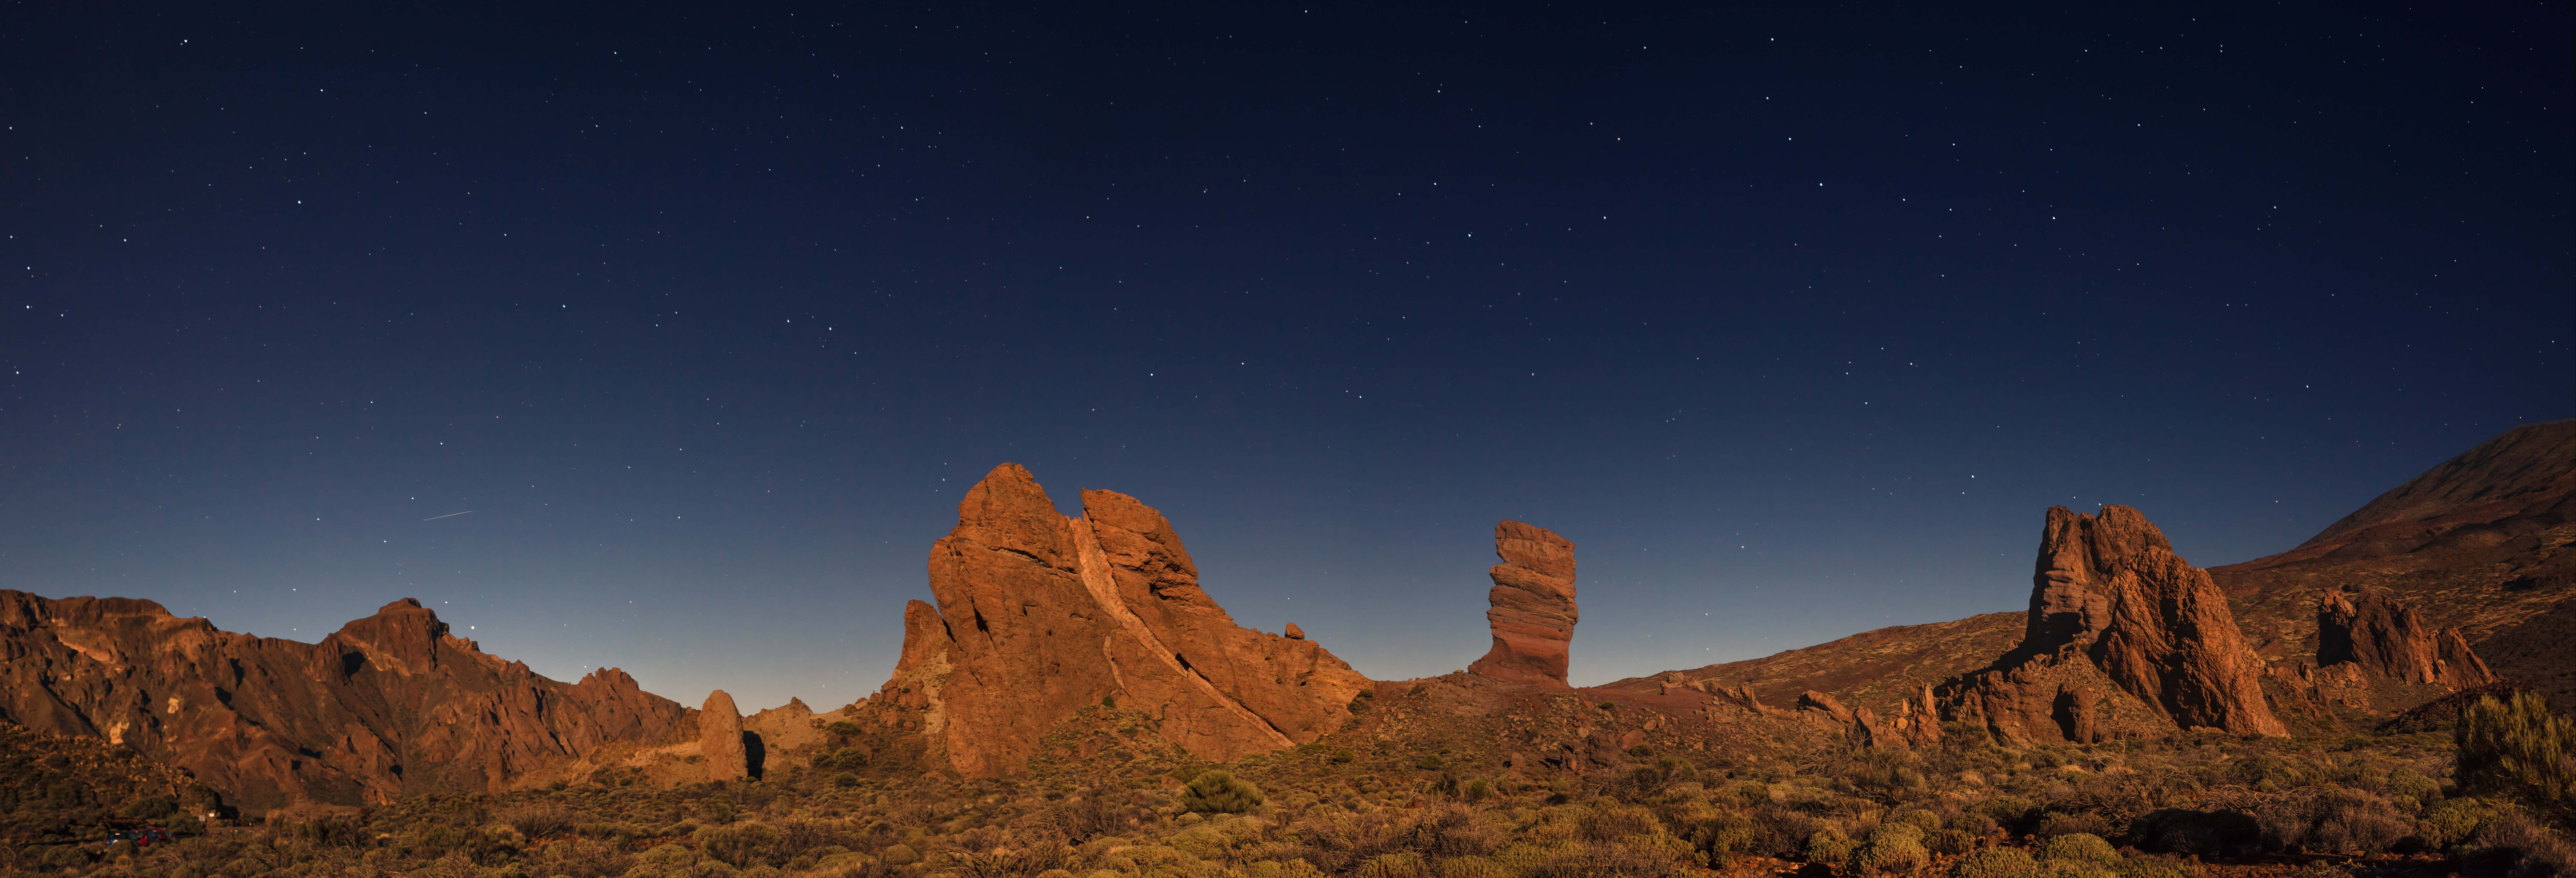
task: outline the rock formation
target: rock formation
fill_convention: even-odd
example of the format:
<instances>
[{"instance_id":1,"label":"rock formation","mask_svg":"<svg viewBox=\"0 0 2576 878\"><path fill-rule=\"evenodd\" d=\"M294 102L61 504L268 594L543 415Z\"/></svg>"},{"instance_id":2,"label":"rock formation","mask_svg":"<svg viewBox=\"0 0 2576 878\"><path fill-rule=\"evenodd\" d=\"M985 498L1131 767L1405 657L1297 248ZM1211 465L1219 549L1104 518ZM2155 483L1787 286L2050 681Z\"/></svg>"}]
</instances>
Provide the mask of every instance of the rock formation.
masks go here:
<instances>
[{"instance_id":1,"label":"rock formation","mask_svg":"<svg viewBox=\"0 0 2576 878\"><path fill-rule=\"evenodd\" d=\"M2091 517L2057 507L2048 511L2022 642L1990 667L1944 683L1936 693L1944 718L1980 722L1999 735L2016 740L2086 740L2141 729L2124 716L2133 706L2172 726L2277 735L2288 732L2267 706L2259 681L2262 665L2236 626L2226 599L2206 573L2178 557L2160 531L2133 508L2114 505ZM2110 703L2120 694L2136 703Z\"/></svg>"},{"instance_id":2,"label":"rock formation","mask_svg":"<svg viewBox=\"0 0 2576 878\"><path fill-rule=\"evenodd\" d=\"M934 544L927 567L936 606L916 601L907 607L904 648L894 674L871 704L879 722L922 736L925 762L974 777L1021 773L1047 733L1082 709L1110 704L1149 714L1156 732L1201 759L1222 760L1312 741L1348 721L1347 705L1369 682L1314 642L1241 628L1205 594L1180 539L1160 513L1123 493L1084 490L1082 518L1064 518L1027 470L1003 463L966 493L952 534Z\"/></svg>"},{"instance_id":3,"label":"rock formation","mask_svg":"<svg viewBox=\"0 0 2576 878\"><path fill-rule=\"evenodd\" d=\"M2473 652L2457 627L2428 632L2413 609L2376 592L2349 593L2338 590L2325 593L2319 605L2317 663L2321 669L2349 662L2370 673L2404 682L2436 684L2455 690L2482 686L2499 680Z\"/></svg>"},{"instance_id":4,"label":"rock formation","mask_svg":"<svg viewBox=\"0 0 2576 878\"><path fill-rule=\"evenodd\" d=\"M1574 544L1553 532L1508 519L1495 526L1496 551L1504 563L1491 567L1488 618L1494 643L1489 652L1467 668L1473 674L1510 682L1566 688L1571 634L1579 618L1576 604Z\"/></svg>"},{"instance_id":5,"label":"rock formation","mask_svg":"<svg viewBox=\"0 0 2576 878\"><path fill-rule=\"evenodd\" d=\"M571 685L544 678L518 663L483 654L415 600L398 600L313 644L220 631L203 618L177 618L152 601L122 598L48 598L0 589L0 720L45 731L100 737L186 769L249 814L304 800L333 804L384 802L412 793L498 791L513 777L617 741L657 740L681 728L686 709L644 692L622 671L604 668Z\"/></svg>"},{"instance_id":6,"label":"rock formation","mask_svg":"<svg viewBox=\"0 0 2576 878\"><path fill-rule=\"evenodd\" d=\"M697 728L699 747L709 781L729 781L752 776L745 740L743 720L736 705L728 693L720 689L712 692L700 709Z\"/></svg>"}]
</instances>

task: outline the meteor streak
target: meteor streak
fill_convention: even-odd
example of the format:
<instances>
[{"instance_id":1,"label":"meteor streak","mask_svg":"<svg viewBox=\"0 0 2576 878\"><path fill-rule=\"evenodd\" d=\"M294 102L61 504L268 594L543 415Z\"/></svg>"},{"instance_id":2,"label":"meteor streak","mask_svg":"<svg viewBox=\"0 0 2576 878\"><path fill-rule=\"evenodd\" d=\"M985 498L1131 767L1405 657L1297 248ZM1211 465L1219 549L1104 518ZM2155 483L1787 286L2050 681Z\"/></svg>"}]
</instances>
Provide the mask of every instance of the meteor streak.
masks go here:
<instances>
[{"instance_id":1,"label":"meteor streak","mask_svg":"<svg viewBox=\"0 0 2576 878\"><path fill-rule=\"evenodd\" d=\"M462 512L454 513L423 519L425 521L437 520L442 518L451 517L459 515L469 514L472 510Z\"/></svg>"}]
</instances>

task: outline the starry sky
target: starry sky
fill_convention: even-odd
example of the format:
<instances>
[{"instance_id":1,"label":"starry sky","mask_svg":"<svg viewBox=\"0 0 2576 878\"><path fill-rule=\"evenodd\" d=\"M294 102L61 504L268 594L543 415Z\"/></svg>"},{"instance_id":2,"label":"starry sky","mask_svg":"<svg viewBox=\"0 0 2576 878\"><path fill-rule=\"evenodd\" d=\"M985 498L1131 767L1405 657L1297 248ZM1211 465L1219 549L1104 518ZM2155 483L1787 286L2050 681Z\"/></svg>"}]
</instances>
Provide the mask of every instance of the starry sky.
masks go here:
<instances>
[{"instance_id":1,"label":"starry sky","mask_svg":"<svg viewBox=\"0 0 2576 878\"><path fill-rule=\"evenodd\" d=\"M1027 465L1070 513L1087 486L1129 492L1173 518L1214 597L1250 627L1299 626L1372 678L1444 674L1483 653L1492 523L1513 517L1579 543L1578 684L1766 654L1870 629L2022 607L2044 508L2135 504L2202 566L2284 551L2397 482L2517 424L2576 415L2570 159L2576 20L2563 5L2495 4L2476 14L2318 4L1948 10L1872 2L1800 9L1295 3L1140 6L968 4L897 10L745 4L257 6L10 4L0 27L0 586L43 594L143 596L232 630L311 641L397 597L419 597L485 649L564 680L608 664L687 704L721 686L753 710L797 697L822 708L874 691L898 655L902 602L927 595L923 560L968 484L1004 460Z\"/></svg>"}]
</instances>

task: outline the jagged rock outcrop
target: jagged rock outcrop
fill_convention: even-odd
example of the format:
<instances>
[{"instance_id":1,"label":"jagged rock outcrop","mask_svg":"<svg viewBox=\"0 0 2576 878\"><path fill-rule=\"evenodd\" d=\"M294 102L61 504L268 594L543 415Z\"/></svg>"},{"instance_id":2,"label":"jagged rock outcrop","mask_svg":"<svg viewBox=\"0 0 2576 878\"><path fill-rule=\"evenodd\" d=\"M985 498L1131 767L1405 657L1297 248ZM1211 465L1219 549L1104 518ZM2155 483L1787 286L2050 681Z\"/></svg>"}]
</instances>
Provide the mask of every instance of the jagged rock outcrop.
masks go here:
<instances>
[{"instance_id":1,"label":"jagged rock outcrop","mask_svg":"<svg viewBox=\"0 0 2576 878\"><path fill-rule=\"evenodd\" d=\"M752 776L741 714L729 694L720 689L712 692L700 709L697 728L699 747L709 781L729 781Z\"/></svg>"},{"instance_id":2,"label":"jagged rock outcrop","mask_svg":"<svg viewBox=\"0 0 2576 878\"><path fill-rule=\"evenodd\" d=\"M335 804L385 802L414 793L499 791L515 776L586 753L612 741L658 740L681 728L687 709L643 691L622 671L604 668L572 684L546 679L523 664L484 654L414 599L398 600L312 644L220 631L204 618L178 618L148 599L78 597L55 599L0 589L0 720L49 732L100 737L187 770L250 814L304 800Z\"/></svg>"},{"instance_id":3,"label":"jagged rock outcrop","mask_svg":"<svg viewBox=\"0 0 2576 878\"><path fill-rule=\"evenodd\" d=\"M1490 652L1470 665L1467 671L1489 678L1519 683L1566 688L1572 631L1579 618L1576 602L1574 544L1549 530L1508 519L1497 524L1495 534L1497 553L1505 563L1490 568L1489 619L1493 642Z\"/></svg>"},{"instance_id":4,"label":"jagged rock outcrop","mask_svg":"<svg viewBox=\"0 0 2576 878\"><path fill-rule=\"evenodd\" d=\"M2414 609L2377 592L2348 593L2339 590L2326 593L2319 601L2317 663L2321 669L2349 662L2372 674L2410 683L2436 684L2455 690L2487 685L2499 680L2471 649L2457 627L2428 632Z\"/></svg>"},{"instance_id":5,"label":"jagged rock outcrop","mask_svg":"<svg viewBox=\"0 0 2576 878\"><path fill-rule=\"evenodd\" d=\"M880 723L922 736L924 761L969 776L995 776L1021 773L1047 733L1082 709L1109 702L1151 714L1158 734L1203 759L1224 760L1312 741L1350 719L1346 706L1369 681L1315 643L1242 628L1205 594L1180 539L1160 513L1123 493L1084 490L1082 518L1062 517L1027 469L1003 463L966 493L952 534L934 544L928 567L936 607L917 601L907 606L905 645L893 677L869 704Z\"/></svg>"},{"instance_id":6,"label":"jagged rock outcrop","mask_svg":"<svg viewBox=\"0 0 2576 878\"><path fill-rule=\"evenodd\" d=\"M1944 718L1977 722L2009 740L2086 740L2144 731L2134 714L2143 711L2165 726L2206 727L2241 733L2284 735L2288 730L2269 709L2260 685L2262 665L2235 624L2226 599L2205 573L2177 556L2162 533L2134 508L2113 505L2090 517L2056 506L2048 511L2023 641L1989 668L1947 681L1935 691Z\"/></svg>"}]
</instances>

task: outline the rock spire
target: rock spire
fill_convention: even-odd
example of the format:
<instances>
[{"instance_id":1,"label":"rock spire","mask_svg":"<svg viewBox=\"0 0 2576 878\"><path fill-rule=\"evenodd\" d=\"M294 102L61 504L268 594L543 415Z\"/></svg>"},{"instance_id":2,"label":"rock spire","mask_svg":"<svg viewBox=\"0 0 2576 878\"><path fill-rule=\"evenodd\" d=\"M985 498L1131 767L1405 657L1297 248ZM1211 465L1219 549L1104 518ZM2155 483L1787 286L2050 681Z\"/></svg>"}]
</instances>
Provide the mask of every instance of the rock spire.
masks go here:
<instances>
[{"instance_id":1,"label":"rock spire","mask_svg":"<svg viewBox=\"0 0 2576 878\"><path fill-rule=\"evenodd\" d=\"M2262 666L2235 623L2226 599L2204 571L2185 562L2156 527L2132 507L2113 505L2090 517L2057 506L2048 510L2023 637L2019 645L1989 668L1943 683L1937 694L1945 718L1980 722L2008 740L2089 740L2169 725L2272 735L2288 733L2269 708L2258 681Z\"/></svg>"},{"instance_id":2,"label":"rock spire","mask_svg":"<svg viewBox=\"0 0 2576 878\"><path fill-rule=\"evenodd\" d=\"M1489 619L1493 643L1490 651L1467 668L1472 673L1494 679L1535 685L1567 688L1570 640L1579 616L1576 603L1574 544L1551 531L1517 521L1504 520L1495 527L1496 550L1503 562L1490 568Z\"/></svg>"},{"instance_id":3,"label":"rock spire","mask_svg":"<svg viewBox=\"0 0 2576 878\"><path fill-rule=\"evenodd\" d=\"M2473 652L2457 627L2428 632L2414 609L2377 592L2354 593L2330 590L2319 602L2317 664L2322 669L2349 662L2373 674L2410 683L2438 684L2456 690L2489 684L2499 680Z\"/></svg>"},{"instance_id":4,"label":"rock spire","mask_svg":"<svg viewBox=\"0 0 2576 878\"><path fill-rule=\"evenodd\" d=\"M708 781L725 781L750 777L750 770L742 718L735 703L728 693L720 689L712 692L703 704L698 717L699 753L703 757Z\"/></svg>"},{"instance_id":5,"label":"rock spire","mask_svg":"<svg viewBox=\"0 0 2576 878\"><path fill-rule=\"evenodd\" d=\"M906 609L903 655L879 697L871 699L880 722L922 736L925 762L969 776L1021 774L1049 731L1088 707L1143 711L1163 737L1202 759L1218 761L1313 741L1349 720L1347 705L1369 681L1314 642L1242 628L1200 588L1196 568L1177 534L1159 512L1122 493L1086 489L1080 519L1062 516L1028 470L1006 462L966 492L952 534L934 543L927 568L935 605L916 601Z\"/></svg>"}]
</instances>

